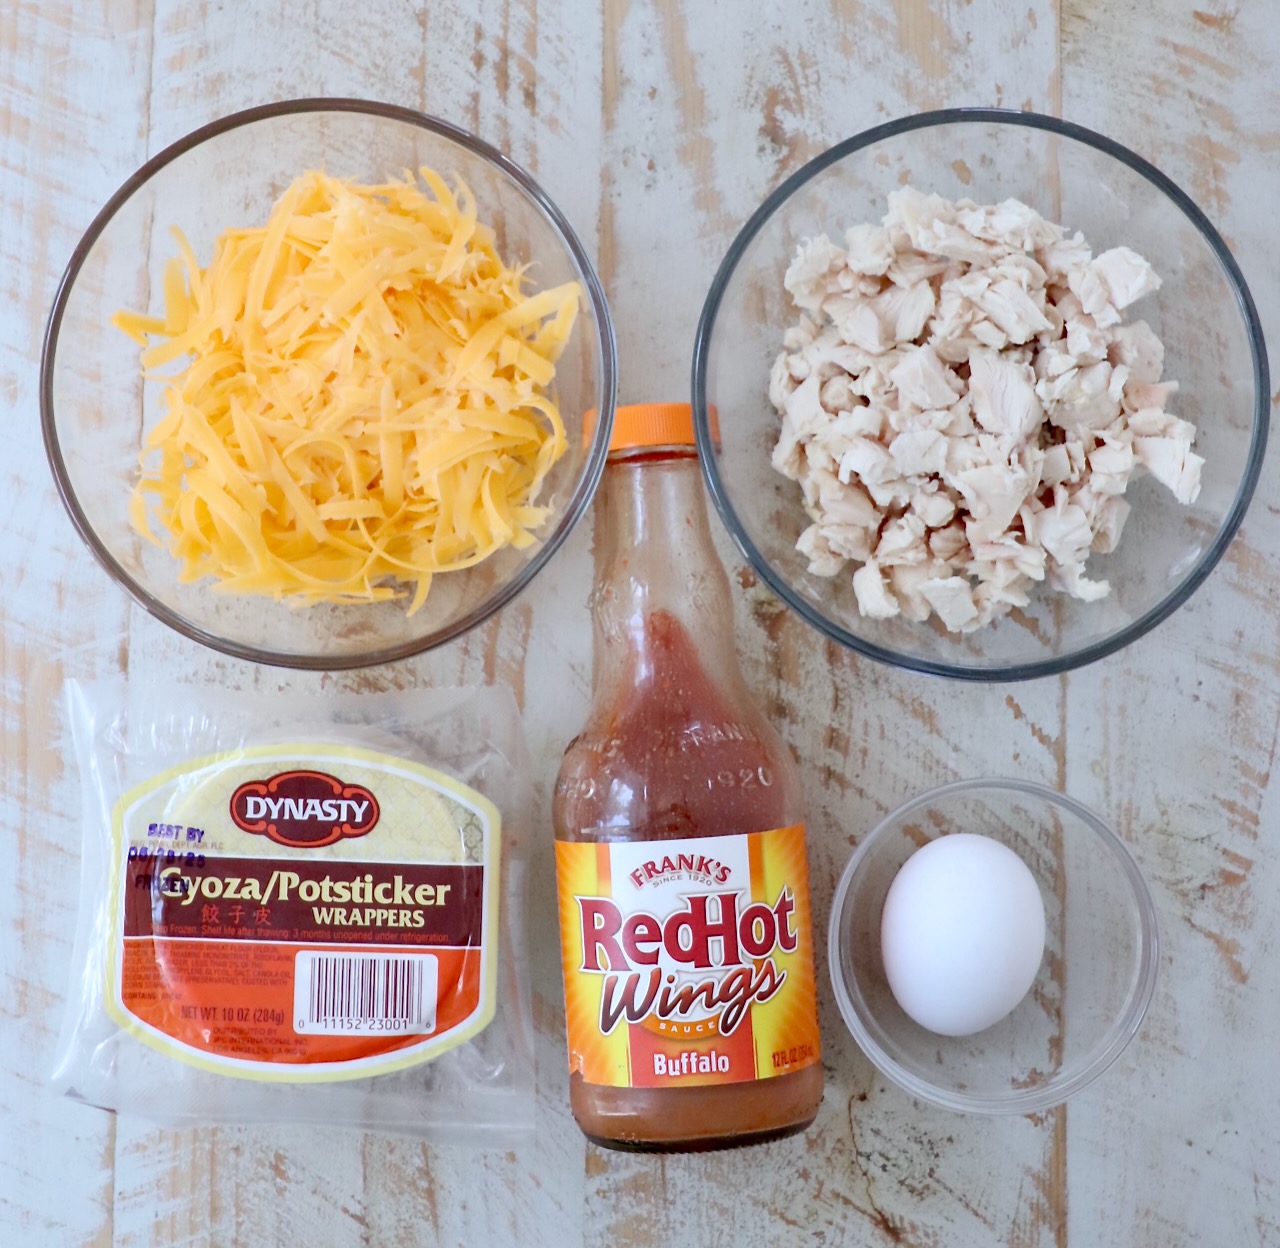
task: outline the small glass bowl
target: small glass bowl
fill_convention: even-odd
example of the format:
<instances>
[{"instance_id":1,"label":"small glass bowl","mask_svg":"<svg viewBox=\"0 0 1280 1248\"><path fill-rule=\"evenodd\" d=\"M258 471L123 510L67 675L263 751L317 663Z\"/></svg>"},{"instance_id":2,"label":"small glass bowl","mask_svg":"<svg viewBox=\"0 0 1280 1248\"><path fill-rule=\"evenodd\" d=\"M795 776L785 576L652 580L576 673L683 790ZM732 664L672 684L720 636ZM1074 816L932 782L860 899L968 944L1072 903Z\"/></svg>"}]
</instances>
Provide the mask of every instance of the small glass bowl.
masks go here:
<instances>
[{"instance_id":1,"label":"small glass bowl","mask_svg":"<svg viewBox=\"0 0 1280 1248\"><path fill-rule=\"evenodd\" d=\"M945 785L918 796L888 816L858 844L836 887L829 928L830 969L837 1003L850 1032L878 1070L915 1097L955 1111L985 1114L1026 1114L1051 1109L1088 1085L1112 1064L1138 1032L1154 991L1158 961L1158 926L1150 892L1131 855L1113 831L1079 802L1040 785L1013 779L977 779ZM981 833L1008 846L1024 861L1041 887L1046 919L1045 955L1032 989L1010 1015L985 1031L966 1037L942 1037L919 1026L904 1013L888 986L881 957L880 924L884 901L892 881L911 854L932 839L955 832Z\"/></svg>"},{"instance_id":2,"label":"small glass bowl","mask_svg":"<svg viewBox=\"0 0 1280 1248\"><path fill-rule=\"evenodd\" d=\"M163 150L133 174L102 209L75 249L54 301L43 347L40 397L45 444L58 488L78 532L111 575L142 607L186 636L239 658L297 668L342 669L384 662L419 653L459 636L512 600L539 573L586 511L604 466L616 397L616 349L604 294L584 249L564 216L528 174L502 154L460 128L402 107L350 99L303 99L270 104L219 119ZM437 576L423 608L409 617L406 600L297 607L268 597L215 593L209 580L180 583L178 560L140 538L130 523L129 503L146 434L162 416L160 382L142 382L138 345L108 322L119 308L156 311L165 262L177 252L167 227L180 226L203 264L209 262L215 241L227 227L266 222L272 204L295 177L310 169L375 184L425 165L465 181L475 196L479 218L494 228L503 258L530 267L531 290L577 280L583 291L579 320L557 364L554 386L567 434L567 451L549 473L538 501L552 510L532 547L500 550L473 568ZM593 409L600 414L589 437L583 419Z\"/></svg>"},{"instance_id":3,"label":"small glass bowl","mask_svg":"<svg viewBox=\"0 0 1280 1248\"><path fill-rule=\"evenodd\" d=\"M1258 316L1243 275L1216 229L1184 191L1148 162L1104 136L1056 118L1005 110L957 109L910 116L855 135L815 158L779 186L744 225L717 272L705 301L694 349L692 392L701 459L711 492L728 530L754 569L778 596L827 637L879 661L912 670L971 680L1008 681L1059 673L1112 653L1145 634L1185 602L1221 558L1245 514L1261 469L1270 413L1267 355ZM786 329L799 319L782 280L799 242L823 233L838 241L850 225L881 220L889 193L907 181L920 190L987 204L1014 196L1071 231L1079 230L1096 253L1124 244L1151 259L1164 284L1129 310L1125 320L1145 319L1165 343L1165 376L1181 384L1169 410L1197 424L1196 451L1204 458L1199 499L1187 507L1151 477L1133 480L1125 499L1134 507L1116 551L1090 557L1087 576L1112 583L1109 597L1086 603L1037 585L1028 607L971 634L948 633L936 620L870 619L860 615L851 583L853 564L835 577L814 576L794 544L809 523L798 484L781 476L770 463L781 420L768 399L769 375ZM719 409L718 431L711 431L710 409Z\"/></svg>"}]
</instances>

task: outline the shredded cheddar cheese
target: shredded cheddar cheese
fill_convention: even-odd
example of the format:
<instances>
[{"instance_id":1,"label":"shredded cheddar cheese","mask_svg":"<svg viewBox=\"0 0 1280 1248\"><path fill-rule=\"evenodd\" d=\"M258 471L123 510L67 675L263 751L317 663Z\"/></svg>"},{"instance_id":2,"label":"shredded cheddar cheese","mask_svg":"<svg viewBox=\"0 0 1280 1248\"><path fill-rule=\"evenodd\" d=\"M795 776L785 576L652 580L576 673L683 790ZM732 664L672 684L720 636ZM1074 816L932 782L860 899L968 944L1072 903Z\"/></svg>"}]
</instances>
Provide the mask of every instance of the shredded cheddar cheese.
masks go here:
<instances>
[{"instance_id":1,"label":"shredded cheddar cheese","mask_svg":"<svg viewBox=\"0 0 1280 1248\"><path fill-rule=\"evenodd\" d=\"M180 255L165 266L162 317L119 311L111 322L139 342L146 375L182 362L181 372L164 377L163 415L146 440L129 515L136 530L158 545L149 517L155 516L187 582L213 576L216 589L304 602L376 601L411 593L411 614L425 602L434 574L470 567L506 546L527 547L549 510L536 502L547 474L568 445L560 413L548 390L578 312L578 283L526 294L524 268L505 265L467 187L423 168L428 195L412 177L369 187L308 171L288 186L263 228L229 229L219 238L211 264L203 270L181 231L174 230Z\"/></svg>"}]
</instances>

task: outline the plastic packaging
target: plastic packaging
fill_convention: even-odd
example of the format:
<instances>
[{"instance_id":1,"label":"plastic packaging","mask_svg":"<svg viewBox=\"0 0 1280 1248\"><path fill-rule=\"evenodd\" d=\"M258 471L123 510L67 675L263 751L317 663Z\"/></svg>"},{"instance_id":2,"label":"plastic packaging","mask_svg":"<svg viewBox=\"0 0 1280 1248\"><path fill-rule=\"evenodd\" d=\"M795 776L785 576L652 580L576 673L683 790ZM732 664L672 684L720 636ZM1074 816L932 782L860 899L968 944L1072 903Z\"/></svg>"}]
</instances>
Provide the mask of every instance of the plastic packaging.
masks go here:
<instances>
[{"instance_id":1,"label":"plastic packaging","mask_svg":"<svg viewBox=\"0 0 1280 1248\"><path fill-rule=\"evenodd\" d=\"M171 1123L298 1121L400 1131L442 1142L509 1147L532 1132L534 1071L523 901L531 766L511 691L495 688L326 696L238 693L210 688L71 681L65 695L82 779L84 843L80 915L69 998L53 1076L54 1086L78 1100Z\"/></svg>"}]
</instances>

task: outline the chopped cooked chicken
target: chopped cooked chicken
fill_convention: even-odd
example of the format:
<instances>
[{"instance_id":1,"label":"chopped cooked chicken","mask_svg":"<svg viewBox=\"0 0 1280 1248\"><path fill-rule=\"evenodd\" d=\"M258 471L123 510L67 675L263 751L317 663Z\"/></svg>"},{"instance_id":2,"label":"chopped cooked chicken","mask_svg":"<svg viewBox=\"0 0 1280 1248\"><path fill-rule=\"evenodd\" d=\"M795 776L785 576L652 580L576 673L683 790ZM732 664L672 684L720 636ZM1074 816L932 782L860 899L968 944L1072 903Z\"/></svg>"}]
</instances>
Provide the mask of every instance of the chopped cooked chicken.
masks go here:
<instances>
[{"instance_id":1,"label":"chopped cooked chicken","mask_svg":"<svg viewBox=\"0 0 1280 1248\"><path fill-rule=\"evenodd\" d=\"M1059 567L1082 562L1092 543L1093 535L1087 514L1084 509L1067 500L1068 496L1063 487L1055 487L1055 503L1037 516L1035 527L1037 541Z\"/></svg>"},{"instance_id":2,"label":"chopped cooked chicken","mask_svg":"<svg viewBox=\"0 0 1280 1248\"><path fill-rule=\"evenodd\" d=\"M1122 497L1114 496L1105 499L1099 506L1094 518L1094 534L1092 549L1099 553L1109 553L1115 549L1119 541L1125 523L1131 510L1130 505Z\"/></svg>"},{"instance_id":3,"label":"chopped cooked chicken","mask_svg":"<svg viewBox=\"0 0 1280 1248\"><path fill-rule=\"evenodd\" d=\"M898 434L889 445L889 452L902 477L939 475L945 470L947 444L944 436L935 429L907 430Z\"/></svg>"},{"instance_id":4,"label":"chopped cooked chicken","mask_svg":"<svg viewBox=\"0 0 1280 1248\"><path fill-rule=\"evenodd\" d=\"M973 587L966 578L957 576L936 578L921 585L920 592L933 608L950 631L968 631L980 623L980 615L973 596Z\"/></svg>"},{"instance_id":5,"label":"chopped cooked chicken","mask_svg":"<svg viewBox=\"0 0 1280 1248\"><path fill-rule=\"evenodd\" d=\"M821 306L842 338L847 342L872 355L880 355L893 345L894 339L879 315L872 301L863 296L853 293L837 292L824 299Z\"/></svg>"},{"instance_id":6,"label":"chopped cooked chicken","mask_svg":"<svg viewBox=\"0 0 1280 1248\"><path fill-rule=\"evenodd\" d=\"M951 406L963 389L963 384L957 376L942 364L932 347L925 345L905 356L888 375L900 399L923 409Z\"/></svg>"},{"instance_id":7,"label":"chopped cooked chicken","mask_svg":"<svg viewBox=\"0 0 1280 1248\"><path fill-rule=\"evenodd\" d=\"M849 410L841 411L816 435L814 442L833 455L842 453L852 438L863 437L876 441L881 437L884 426L884 412L868 405L860 406L851 406Z\"/></svg>"},{"instance_id":8,"label":"chopped cooked chicken","mask_svg":"<svg viewBox=\"0 0 1280 1248\"><path fill-rule=\"evenodd\" d=\"M1036 258L1049 277L1066 278L1072 270L1088 264L1092 255L1090 248L1079 231L1070 238L1065 238L1065 232L1059 231L1057 238L1036 250Z\"/></svg>"},{"instance_id":9,"label":"chopped cooked chicken","mask_svg":"<svg viewBox=\"0 0 1280 1248\"><path fill-rule=\"evenodd\" d=\"M1110 582L1091 580L1082 575L1083 562L1056 567L1049 577L1051 585L1082 601L1096 601L1110 595Z\"/></svg>"},{"instance_id":10,"label":"chopped cooked chicken","mask_svg":"<svg viewBox=\"0 0 1280 1248\"><path fill-rule=\"evenodd\" d=\"M830 552L846 560L864 561L872 557L874 545L874 530L847 524L824 524L820 531L820 535Z\"/></svg>"},{"instance_id":11,"label":"chopped cooked chicken","mask_svg":"<svg viewBox=\"0 0 1280 1248\"><path fill-rule=\"evenodd\" d=\"M928 539L929 550L934 559L946 563L962 561L969 544L962 520L956 519L944 526L931 530Z\"/></svg>"},{"instance_id":12,"label":"chopped cooked chicken","mask_svg":"<svg viewBox=\"0 0 1280 1248\"><path fill-rule=\"evenodd\" d=\"M887 273L897 254L888 230L884 227L871 224L862 224L850 228L845 235L846 266L852 273L864 276L881 276Z\"/></svg>"},{"instance_id":13,"label":"chopped cooked chicken","mask_svg":"<svg viewBox=\"0 0 1280 1248\"><path fill-rule=\"evenodd\" d=\"M978 348L969 354L970 393L975 421L990 433L1011 435L1024 439L1040 428L1045 415L1036 393L1031 366L1017 364L992 350Z\"/></svg>"},{"instance_id":14,"label":"chopped cooked chicken","mask_svg":"<svg viewBox=\"0 0 1280 1248\"><path fill-rule=\"evenodd\" d=\"M1161 283L1150 264L1142 257L1126 247L1115 247L1097 256L1090 264L1091 269L1102 281L1108 290L1111 304L1122 310L1145 295L1158 289Z\"/></svg>"},{"instance_id":15,"label":"chopped cooked chicken","mask_svg":"<svg viewBox=\"0 0 1280 1248\"><path fill-rule=\"evenodd\" d=\"M1163 345L1145 321L1137 321L1130 325L1117 326L1112 332L1112 339L1107 356L1114 364L1128 365L1130 379L1134 382L1159 382L1162 374L1164 351Z\"/></svg>"},{"instance_id":16,"label":"chopped cooked chicken","mask_svg":"<svg viewBox=\"0 0 1280 1248\"><path fill-rule=\"evenodd\" d=\"M930 482L917 491L911 502L911 510L918 515L928 529L937 530L950 523L956 514L956 503L949 493L936 487L936 482Z\"/></svg>"},{"instance_id":17,"label":"chopped cooked chicken","mask_svg":"<svg viewBox=\"0 0 1280 1248\"><path fill-rule=\"evenodd\" d=\"M1203 458L1190 451L1188 440L1175 437L1136 437L1133 442L1133 452L1137 460L1147 468L1155 478L1171 490L1180 503L1189 503L1198 495Z\"/></svg>"},{"instance_id":18,"label":"chopped cooked chicken","mask_svg":"<svg viewBox=\"0 0 1280 1248\"><path fill-rule=\"evenodd\" d=\"M855 477L865 485L872 486L888 483L900 476L889 452L879 443L864 437L852 438L840 459L839 477L843 482Z\"/></svg>"},{"instance_id":19,"label":"chopped cooked chicken","mask_svg":"<svg viewBox=\"0 0 1280 1248\"><path fill-rule=\"evenodd\" d=\"M809 571L815 575L827 577L838 575L846 563L846 557L834 552L817 524L811 524L801 535L796 544L796 548L809 559Z\"/></svg>"},{"instance_id":20,"label":"chopped cooked chicken","mask_svg":"<svg viewBox=\"0 0 1280 1248\"><path fill-rule=\"evenodd\" d=\"M802 244L784 279L784 285L798 308L813 312L818 312L829 292L829 278L845 266L845 252L830 241L824 234Z\"/></svg>"},{"instance_id":21,"label":"chopped cooked chicken","mask_svg":"<svg viewBox=\"0 0 1280 1248\"><path fill-rule=\"evenodd\" d=\"M1029 492L1030 484L1024 471L1006 464L989 464L968 469L956 475L954 483L968 505L969 517L966 523L966 532L972 545L975 541L992 541L1004 534L1019 511Z\"/></svg>"},{"instance_id":22,"label":"chopped cooked chicken","mask_svg":"<svg viewBox=\"0 0 1280 1248\"><path fill-rule=\"evenodd\" d=\"M922 592L925 585L938 578L949 575L950 569L948 565L935 561L927 563L900 564L890 568L888 576L891 590L902 614L913 621L926 622L933 612L932 605Z\"/></svg>"},{"instance_id":23,"label":"chopped cooked chicken","mask_svg":"<svg viewBox=\"0 0 1280 1248\"><path fill-rule=\"evenodd\" d=\"M1066 334L1066 358L1074 357L1077 361L1096 362L1107 359L1109 348L1114 336L1097 327L1092 318L1082 313L1065 320ZM1116 360L1112 363L1122 363Z\"/></svg>"},{"instance_id":24,"label":"chopped cooked chicken","mask_svg":"<svg viewBox=\"0 0 1280 1248\"><path fill-rule=\"evenodd\" d=\"M1012 344L1026 344L1038 334L1053 329L1043 310L1043 289L1039 290L1040 298L1038 302L1024 287L1014 280L1006 278L992 284L975 301L981 310Z\"/></svg>"},{"instance_id":25,"label":"chopped cooked chicken","mask_svg":"<svg viewBox=\"0 0 1280 1248\"><path fill-rule=\"evenodd\" d=\"M1066 444L1059 443L1048 447L1045 451L1041 482L1045 487L1064 483L1073 479L1078 475L1074 466ZM783 446L781 439L777 445Z\"/></svg>"},{"instance_id":26,"label":"chopped cooked chicken","mask_svg":"<svg viewBox=\"0 0 1280 1248\"><path fill-rule=\"evenodd\" d=\"M1061 228L1048 222L1032 209L1018 200L1010 198L997 205L981 208L964 201L956 205L956 220L976 237L994 242L1011 251L1032 252L1038 248L1050 246L1058 242L1062 236Z\"/></svg>"},{"instance_id":27,"label":"chopped cooked chicken","mask_svg":"<svg viewBox=\"0 0 1280 1248\"><path fill-rule=\"evenodd\" d=\"M1135 463L1134 447L1121 439L1099 443L1088 455L1087 460L1090 471L1090 486L1096 495L1122 495L1125 491Z\"/></svg>"},{"instance_id":28,"label":"chopped cooked chicken","mask_svg":"<svg viewBox=\"0 0 1280 1248\"><path fill-rule=\"evenodd\" d=\"M1111 292L1103 277L1091 263L1072 269L1068 275L1068 285L1079 301L1083 312L1091 317L1099 329L1114 326L1120 322L1120 313L1111 300Z\"/></svg>"},{"instance_id":29,"label":"chopped cooked chicken","mask_svg":"<svg viewBox=\"0 0 1280 1248\"><path fill-rule=\"evenodd\" d=\"M1048 388L1044 402L1049 423L1081 438L1088 437L1111 425L1121 412L1121 390L1111 385L1113 370L1109 363L1103 361L1081 366Z\"/></svg>"},{"instance_id":30,"label":"chopped cooked chicken","mask_svg":"<svg viewBox=\"0 0 1280 1248\"><path fill-rule=\"evenodd\" d=\"M890 618L898 614L900 609L896 600L886 585L882 571L874 560L868 559L853 575L852 584L861 614L869 618L876 619Z\"/></svg>"},{"instance_id":31,"label":"chopped cooked chicken","mask_svg":"<svg viewBox=\"0 0 1280 1248\"><path fill-rule=\"evenodd\" d=\"M828 476L820 485L818 493L818 511L825 521L836 524L858 526L875 533L882 523L882 516L865 489L856 483L841 484L837 478Z\"/></svg>"},{"instance_id":32,"label":"chopped cooked chicken","mask_svg":"<svg viewBox=\"0 0 1280 1248\"><path fill-rule=\"evenodd\" d=\"M909 286L891 285L870 300L888 338L895 343L915 341L935 311L936 301L932 286L926 281L921 281Z\"/></svg>"},{"instance_id":33,"label":"chopped cooked chicken","mask_svg":"<svg viewBox=\"0 0 1280 1248\"><path fill-rule=\"evenodd\" d=\"M909 513L887 522L882 531L875 549L875 561L882 567L907 564L919 564L929 559L924 540L926 528L919 516Z\"/></svg>"},{"instance_id":34,"label":"chopped cooked chicken","mask_svg":"<svg viewBox=\"0 0 1280 1248\"><path fill-rule=\"evenodd\" d=\"M970 632L1029 602L1028 593L1039 581L1087 602L1108 595L1109 583L1084 576L1089 554L1114 551L1131 508L1123 497L1133 477L1147 471L1185 504L1196 500L1203 460L1192 451L1196 428L1166 410L1178 384L1162 380L1165 348L1146 321L1121 324L1125 309L1161 285L1151 265L1127 247L1115 247L1094 257L1088 244L1014 199L988 206L925 195L908 186L892 192L883 222L852 226L840 247L823 235L800 244L784 280L801 317L786 333L769 377L769 398L782 417L772 465L800 485L811 524L796 542L814 576L838 576L853 563L852 584L859 609L868 618L925 620L935 613L949 630Z\"/></svg>"}]
</instances>

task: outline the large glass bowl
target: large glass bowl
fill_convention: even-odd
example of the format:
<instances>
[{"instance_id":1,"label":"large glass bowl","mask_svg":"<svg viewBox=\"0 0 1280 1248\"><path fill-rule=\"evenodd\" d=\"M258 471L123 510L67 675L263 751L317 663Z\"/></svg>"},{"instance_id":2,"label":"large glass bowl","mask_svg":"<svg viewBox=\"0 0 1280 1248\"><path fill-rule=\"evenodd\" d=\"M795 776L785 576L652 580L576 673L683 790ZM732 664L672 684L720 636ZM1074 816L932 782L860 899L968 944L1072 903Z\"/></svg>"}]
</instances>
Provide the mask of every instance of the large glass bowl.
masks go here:
<instances>
[{"instance_id":1,"label":"large glass bowl","mask_svg":"<svg viewBox=\"0 0 1280 1248\"><path fill-rule=\"evenodd\" d=\"M1159 960L1156 913L1147 885L1123 842L1095 815L1075 800L1042 786L1014 779L965 780L923 793L888 816L861 840L835 889L829 928L830 969L838 1007L856 1041L880 1071L915 1097L956 1111L992 1114L1032 1114L1061 1103L1100 1076L1118 1058L1140 1029L1153 993ZM899 870L916 850L938 836L972 832L998 840L1018 854L1036 879L1045 905L1046 943L1039 974L1027 996L1006 1018L974 1036L936 1036L909 1018L895 1000L886 977L880 947L880 925L885 898Z\"/></svg>"},{"instance_id":2,"label":"large glass bowl","mask_svg":"<svg viewBox=\"0 0 1280 1248\"><path fill-rule=\"evenodd\" d=\"M717 273L701 314L693 366L693 401L702 463L720 513L745 556L774 592L825 635L873 658L913 670L976 680L1014 680L1061 672L1111 653L1145 633L1185 602L1219 560L1243 518L1263 461L1269 410L1268 368L1259 320L1243 277L1218 232L1190 199L1159 170L1118 144L1076 125L1029 113L960 109L919 115L872 129L826 151L782 184L745 224ZM950 634L935 622L862 619L851 586L852 565L834 579L811 575L794 542L809 523L797 484L776 473L769 463L780 421L767 396L769 372L787 327L798 319L782 280L799 241L822 233L839 240L848 226L882 219L888 193L908 181L921 191L990 204L1012 196L1085 237L1096 253L1123 244L1148 257L1163 280L1162 288L1130 309L1126 319L1146 319L1166 345L1165 376L1181 383L1170 410L1198 425L1196 450L1205 460L1199 499L1185 507L1151 477L1133 480L1126 498L1134 507L1116 552L1089 558L1088 575L1110 581L1113 593L1101 602L1084 603L1038 585L1030 607L969 635ZM712 408L719 414L716 437L708 424Z\"/></svg>"},{"instance_id":3,"label":"large glass bowl","mask_svg":"<svg viewBox=\"0 0 1280 1248\"><path fill-rule=\"evenodd\" d=\"M351 99L291 100L242 112L207 125L157 155L134 174L99 213L74 252L52 307L42 358L41 401L45 442L59 490L79 532L110 573L147 610L189 637L241 658L301 668L343 668L394 660L458 637L511 600L534 578L584 514L604 466L616 395L616 351L604 295L591 264L567 220L523 169L463 130L407 109ZM540 500L552 509L534 547L500 551L473 569L437 576L423 609L409 617L404 601L299 608L269 599L213 593L209 581L181 585L176 560L138 537L130 524L128 506L144 437L160 417L161 386L141 379L138 346L108 322L119 308L155 310L159 306L163 265L176 251L167 227L180 226L202 263L209 263L215 239L230 226L265 223L272 203L297 175L315 167L337 176L375 183L425 165L464 179L476 197L479 219L493 225L504 260L528 264L531 290L577 280L584 291L578 324L557 366L554 388L568 434L568 450L549 475ZM584 434L584 415L599 412L589 436Z\"/></svg>"}]
</instances>

